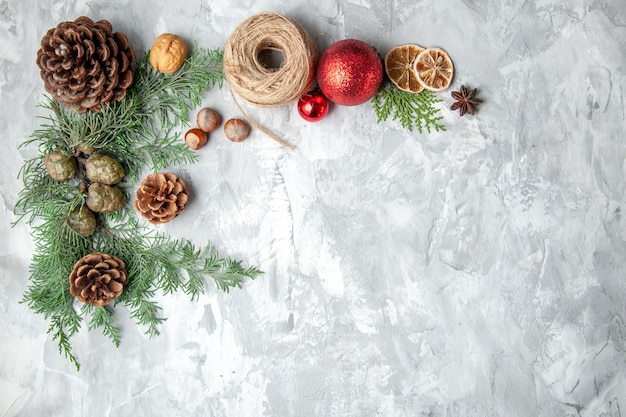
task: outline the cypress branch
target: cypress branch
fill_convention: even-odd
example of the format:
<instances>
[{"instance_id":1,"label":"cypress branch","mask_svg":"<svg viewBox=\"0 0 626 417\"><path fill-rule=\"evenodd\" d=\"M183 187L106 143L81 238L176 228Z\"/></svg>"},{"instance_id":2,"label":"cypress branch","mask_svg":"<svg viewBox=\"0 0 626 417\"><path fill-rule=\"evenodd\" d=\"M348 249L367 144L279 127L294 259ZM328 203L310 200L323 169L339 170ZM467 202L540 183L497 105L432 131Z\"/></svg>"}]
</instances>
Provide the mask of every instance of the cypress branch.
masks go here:
<instances>
[{"instance_id":1,"label":"cypress branch","mask_svg":"<svg viewBox=\"0 0 626 417\"><path fill-rule=\"evenodd\" d=\"M160 74L150 66L147 52L137 64L135 83L123 100L103 105L101 112L78 114L48 97L39 105L48 111L41 124L20 147L37 146L39 156L25 161L19 173L23 186L15 205L16 223L23 220L32 226L31 235L36 247L30 266L30 281L22 299L35 313L40 314L50 321L48 332L58 345L59 352L79 369L79 364L72 351L70 339L80 328L83 317L90 317L88 330L99 329L118 347L122 336L113 311L120 304L126 306L137 324L145 327L149 336L159 335L159 324L166 320L161 314L161 308L151 299L160 291L166 294L181 290L196 301L205 290L206 278L211 277L222 292L241 286L244 280L256 278L262 272L253 267L243 268L240 261L220 257L209 244L199 249L187 240L177 240L161 234L139 223L134 210L127 204L118 212L97 214L97 231L90 237L79 236L68 224L68 215L76 208L86 203L86 195L81 189L82 173L67 182L56 181L47 174L44 158L51 151L58 150L68 155L78 155L76 146L85 145L116 158L122 165L127 175L119 186L127 196L144 169L158 171L172 165L193 163L197 160L196 154L181 141L177 129L186 124L191 109L198 106L208 90L223 83L221 50L202 50L195 48L179 71L171 75ZM69 290L69 275L77 261L91 252L105 252L122 259L127 266L128 284L114 306L96 307L86 304L77 310Z\"/></svg>"},{"instance_id":2,"label":"cypress branch","mask_svg":"<svg viewBox=\"0 0 626 417\"><path fill-rule=\"evenodd\" d=\"M372 99L373 108L377 117L377 123L387 120L391 116L393 121L398 120L403 128L412 131L415 126L420 134L426 129L430 134L431 130L440 131L444 131L446 127L438 122L444 117L436 115L440 109L433 106L442 101L435 96L433 92L424 90L417 94L400 90L390 83L387 83L387 85L383 86Z\"/></svg>"}]
</instances>

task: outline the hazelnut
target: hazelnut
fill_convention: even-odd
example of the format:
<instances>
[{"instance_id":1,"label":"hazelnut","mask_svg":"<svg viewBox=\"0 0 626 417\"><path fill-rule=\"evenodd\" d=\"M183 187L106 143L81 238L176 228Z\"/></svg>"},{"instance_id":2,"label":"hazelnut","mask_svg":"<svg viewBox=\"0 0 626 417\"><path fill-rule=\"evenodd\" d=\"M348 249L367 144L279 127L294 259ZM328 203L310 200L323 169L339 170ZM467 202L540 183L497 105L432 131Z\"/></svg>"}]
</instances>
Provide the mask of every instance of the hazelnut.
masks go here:
<instances>
[{"instance_id":1,"label":"hazelnut","mask_svg":"<svg viewBox=\"0 0 626 417\"><path fill-rule=\"evenodd\" d=\"M215 130L219 125L221 121L219 116L217 112L210 108L206 107L200 110L197 115L196 120L198 127L205 132L211 132Z\"/></svg>"},{"instance_id":2,"label":"hazelnut","mask_svg":"<svg viewBox=\"0 0 626 417\"><path fill-rule=\"evenodd\" d=\"M167 74L172 74L182 67L188 53L188 47L182 38L177 35L168 33L164 33L157 37L150 50L149 57L150 64L158 71Z\"/></svg>"},{"instance_id":3,"label":"hazelnut","mask_svg":"<svg viewBox=\"0 0 626 417\"><path fill-rule=\"evenodd\" d=\"M224 128L225 135L229 138L228 139L234 142L241 142L246 139L250 132L250 128L247 123L240 119L230 119L225 123Z\"/></svg>"},{"instance_id":4,"label":"hazelnut","mask_svg":"<svg viewBox=\"0 0 626 417\"><path fill-rule=\"evenodd\" d=\"M189 148L195 150L199 149L205 145L207 141L207 133L199 128L194 128L187 131L184 137L185 142Z\"/></svg>"}]
</instances>

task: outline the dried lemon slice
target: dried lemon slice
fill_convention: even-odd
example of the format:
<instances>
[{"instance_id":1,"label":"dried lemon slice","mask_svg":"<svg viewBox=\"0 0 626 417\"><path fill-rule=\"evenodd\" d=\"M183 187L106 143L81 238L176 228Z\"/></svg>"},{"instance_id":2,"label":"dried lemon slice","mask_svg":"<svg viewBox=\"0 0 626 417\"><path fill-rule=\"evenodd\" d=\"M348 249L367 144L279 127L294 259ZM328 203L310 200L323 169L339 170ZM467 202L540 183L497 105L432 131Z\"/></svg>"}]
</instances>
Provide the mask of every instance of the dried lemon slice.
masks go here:
<instances>
[{"instance_id":1,"label":"dried lemon slice","mask_svg":"<svg viewBox=\"0 0 626 417\"><path fill-rule=\"evenodd\" d=\"M439 48L427 48L418 55L415 61L415 71L417 75L418 81L422 84L425 89L435 92L441 91L450 86L453 77L454 69L453 64L446 52Z\"/></svg>"},{"instance_id":2,"label":"dried lemon slice","mask_svg":"<svg viewBox=\"0 0 626 417\"><path fill-rule=\"evenodd\" d=\"M407 44L393 47L387 54L385 58L385 70L390 80L401 90L414 93L418 93L424 89L423 85L419 82L415 68L416 58L426 48L412 44Z\"/></svg>"}]
</instances>

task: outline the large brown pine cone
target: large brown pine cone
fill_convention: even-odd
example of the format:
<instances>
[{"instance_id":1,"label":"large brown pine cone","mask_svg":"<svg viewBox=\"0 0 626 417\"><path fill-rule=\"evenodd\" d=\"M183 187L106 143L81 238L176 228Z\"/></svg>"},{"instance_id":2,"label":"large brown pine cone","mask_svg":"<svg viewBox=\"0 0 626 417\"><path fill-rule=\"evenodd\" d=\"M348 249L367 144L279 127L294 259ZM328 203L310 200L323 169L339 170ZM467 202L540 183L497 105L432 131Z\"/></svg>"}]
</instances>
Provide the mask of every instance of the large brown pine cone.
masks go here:
<instances>
[{"instance_id":1,"label":"large brown pine cone","mask_svg":"<svg viewBox=\"0 0 626 417\"><path fill-rule=\"evenodd\" d=\"M104 253L94 253L85 256L76 262L69 277L70 285L70 293L79 300L84 303L93 305L98 307L106 305L122 294L124 286L128 281L127 273L124 262L115 256Z\"/></svg>"},{"instance_id":2,"label":"large brown pine cone","mask_svg":"<svg viewBox=\"0 0 626 417\"><path fill-rule=\"evenodd\" d=\"M63 22L48 31L41 41L41 48L37 53L37 61L44 84L45 90L66 107L76 109L80 114L89 110L100 111L102 103L123 99L133 82L136 57L125 35L119 32L112 33L112 26L106 19L94 23L90 18L82 16L74 21Z\"/></svg>"},{"instance_id":3,"label":"large brown pine cone","mask_svg":"<svg viewBox=\"0 0 626 417\"><path fill-rule=\"evenodd\" d=\"M159 224L166 223L179 215L187 205L189 194L187 187L184 181L171 173L155 173L147 176L136 191L136 200L134 205L138 212L152 224Z\"/></svg>"}]
</instances>

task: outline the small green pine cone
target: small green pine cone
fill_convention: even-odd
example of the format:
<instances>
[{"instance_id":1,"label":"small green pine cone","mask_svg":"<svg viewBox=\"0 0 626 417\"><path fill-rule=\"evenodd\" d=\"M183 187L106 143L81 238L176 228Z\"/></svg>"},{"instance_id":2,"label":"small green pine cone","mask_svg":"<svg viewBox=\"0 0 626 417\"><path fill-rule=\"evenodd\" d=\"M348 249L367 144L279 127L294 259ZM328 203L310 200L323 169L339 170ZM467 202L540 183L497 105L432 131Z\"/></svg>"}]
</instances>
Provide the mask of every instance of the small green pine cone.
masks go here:
<instances>
[{"instance_id":1,"label":"small green pine cone","mask_svg":"<svg viewBox=\"0 0 626 417\"><path fill-rule=\"evenodd\" d=\"M44 163L46 170L52 178L58 181L68 181L75 176L77 167L75 158L64 154L60 151L53 151L46 156Z\"/></svg>"},{"instance_id":2,"label":"small green pine cone","mask_svg":"<svg viewBox=\"0 0 626 417\"><path fill-rule=\"evenodd\" d=\"M77 208L71 212L68 218L68 223L71 229L80 235L84 237L89 237L95 232L96 228L96 220L94 215L92 211L85 206L80 206L82 207Z\"/></svg>"},{"instance_id":3,"label":"small green pine cone","mask_svg":"<svg viewBox=\"0 0 626 417\"><path fill-rule=\"evenodd\" d=\"M100 213L108 213L120 210L126 202L126 198L122 192L118 187L97 183L90 184L88 191L88 196L86 202L87 205L92 211Z\"/></svg>"},{"instance_id":4,"label":"small green pine cone","mask_svg":"<svg viewBox=\"0 0 626 417\"><path fill-rule=\"evenodd\" d=\"M110 156L96 153L91 155L85 163L86 175L92 182L111 185L119 183L125 175L125 171L119 161Z\"/></svg>"},{"instance_id":5,"label":"small green pine cone","mask_svg":"<svg viewBox=\"0 0 626 417\"><path fill-rule=\"evenodd\" d=\"M80 144L75 147L75 155L78 156L82 154L86 157L90 156L96 152L96 150L94 147L84 144Z\"/></svg>"}]
</instances>

